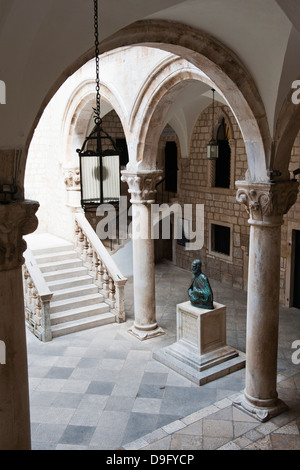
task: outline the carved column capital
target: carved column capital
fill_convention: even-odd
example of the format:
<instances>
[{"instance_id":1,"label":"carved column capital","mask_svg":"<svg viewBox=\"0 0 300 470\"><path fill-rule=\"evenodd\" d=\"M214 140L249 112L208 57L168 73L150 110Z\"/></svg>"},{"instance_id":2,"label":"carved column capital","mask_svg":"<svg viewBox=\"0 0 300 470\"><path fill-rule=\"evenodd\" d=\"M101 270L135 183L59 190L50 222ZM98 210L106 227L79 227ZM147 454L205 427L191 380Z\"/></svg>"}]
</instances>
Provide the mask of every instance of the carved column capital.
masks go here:
<instances>
[{"instance_id":1,"label":"carved column capital","mask_svg":"<svg viewBox=\"0 0 300 470\"><path fill-rule=\"evenodd\" d=\"M0 204L0 271L3 271L20 267L24 262L23 254L27 247L25 240L22 237L36 230L38 224L38 220L35 214L39 206L39 202L26 200L24 201L15 201L8 204Z\"/></svg>"},{"instance_id":2,"label":"carved column capital","mask_svg":"<svg viewBox=\"0 0 300 470\"><path fill-rule=\"evenodd\" d=\"M128 190L131 195L131 203L142 204L150 204L155 202L156 187L155 187L158 182L162 180L162 170L144 171L131 172L126 170L122 171L121 181L127 182L129 188Z\"/></svg>"},{"instance_id":3,"label":"carved column capital","mask_svg":"<svg viewBox=\"0 0 300 470\"><path fill-rule=\"evenodd\" d=\"M281 225L283 221L283 217L295 203L297 199L299 188L298 182L293 181L270 183L251 183L244 181L240 181L235 183L238 189L236 198L239 203L244 204L250 217L249 222L251 224L264 225Z\"/></svg>"},{"instance_id":4,"label":"carved column capital","mask_svg":"<svg viewBox=\"0 0 300 470\"><path fill-rule=\"evenodd\" d=\"M80 172L79 168L69 168L64 170L64 180L66 187L67 190L80 190Z\"/></svg>"}]
</instances>

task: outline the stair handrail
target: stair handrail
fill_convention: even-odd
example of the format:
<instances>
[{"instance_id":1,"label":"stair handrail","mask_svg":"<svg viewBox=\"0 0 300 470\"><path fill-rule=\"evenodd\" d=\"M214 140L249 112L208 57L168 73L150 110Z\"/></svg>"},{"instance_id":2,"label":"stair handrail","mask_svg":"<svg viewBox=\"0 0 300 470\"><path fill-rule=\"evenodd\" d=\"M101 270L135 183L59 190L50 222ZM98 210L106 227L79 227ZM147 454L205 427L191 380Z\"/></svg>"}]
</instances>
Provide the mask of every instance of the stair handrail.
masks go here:
<instances>
[{"instance_id":1,"label":"stair handrail","mask_svg":"<svg viewBox=\"0 0 300 470\"><path fill-rule=\"evenodd\" d=\"M126 318L124 303L124 290L127 279L121 272L104 245L82 212L75 214L75 247L81 258L93 277L96 284L100 288L100 292L104 295L106 303L110 304L111 309L116 315L117 322L124 322Z\"/></svg>"},{"instance_id":2,"label":"stair handrail","mask_svg":"<svg viewBox=\"0 0 300 470\"><path fill-rule=\"evenodd\" d=\"M43 342L51 341L52 337L50 317L50 304L53 294L49 289L39 267L31 250L27 246L27 248L23 255L25 260L23 267L24 302L25 306L25 321L29 329Z\"/></svg>"}]
</instances>

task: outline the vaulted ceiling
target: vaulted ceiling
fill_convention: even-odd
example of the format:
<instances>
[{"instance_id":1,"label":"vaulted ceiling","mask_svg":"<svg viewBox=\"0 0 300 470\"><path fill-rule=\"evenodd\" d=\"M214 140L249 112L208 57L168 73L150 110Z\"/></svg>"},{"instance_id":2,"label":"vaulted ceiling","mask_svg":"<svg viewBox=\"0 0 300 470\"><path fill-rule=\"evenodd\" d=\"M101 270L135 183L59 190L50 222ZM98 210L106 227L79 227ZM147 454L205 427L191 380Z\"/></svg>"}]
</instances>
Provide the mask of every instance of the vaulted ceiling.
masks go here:
<instances>
[{"instance_id":1,"label":"vaulted ceiling","mask_svg":"<svg viewBox=\"0 0 300 470\"><path fill-rule=\"evenodd\" d=\"M255 82L265 107L271 134L282 105L291 88L292 82L300 76L298 56L300 51L300 0L188 0L184 1L166 0L99 0L100 34L102 40L126 26L142 19L155 19L177 21L196 28L213 36L232 50L247 67ZM81 59L93 46L93 8L92 1L78 0L0 0L0 79L6 83L6 104L0 106L0 148L12 148L24 145L37 115L50 91L60 84L73 70L73 65Z\"/></svg>"}]
</instances>

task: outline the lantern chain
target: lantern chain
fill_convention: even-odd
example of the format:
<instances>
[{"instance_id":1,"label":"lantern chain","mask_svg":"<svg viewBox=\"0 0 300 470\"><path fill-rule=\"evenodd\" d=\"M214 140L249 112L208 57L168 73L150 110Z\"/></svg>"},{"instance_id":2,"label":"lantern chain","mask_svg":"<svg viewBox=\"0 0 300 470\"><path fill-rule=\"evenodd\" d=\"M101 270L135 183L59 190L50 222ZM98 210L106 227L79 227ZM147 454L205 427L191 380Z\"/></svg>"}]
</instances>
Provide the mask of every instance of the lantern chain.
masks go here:
<instances>
[{"instance_id":1,"label":"lantern chain","mask_svg":"<svg viewBox=\"0 0 300 470\"><path fill-rule=\"evenodd\" d=\"M94 109L94 121L96 125L100 125L102 121L102 120L100 116L100 99L101 101L100 93L100 89L99 68L100 70L99 63L99 44L98 21L98 0L94 0L94 25L95 47L95 51L96 73L96 108L92 108Z\"/></svg>"}]
</instances>

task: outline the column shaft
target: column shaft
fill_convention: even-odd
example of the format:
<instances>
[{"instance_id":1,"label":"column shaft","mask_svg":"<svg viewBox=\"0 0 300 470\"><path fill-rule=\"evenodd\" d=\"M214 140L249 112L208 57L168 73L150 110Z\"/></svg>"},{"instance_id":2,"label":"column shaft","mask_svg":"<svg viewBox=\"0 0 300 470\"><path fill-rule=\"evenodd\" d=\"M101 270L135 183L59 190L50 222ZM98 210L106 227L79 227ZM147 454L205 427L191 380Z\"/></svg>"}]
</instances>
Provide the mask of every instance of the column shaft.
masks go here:
<instances>
[{"instance_id":1,"label":"column shaft","mask_svg":"<svg viewBox=\"0 0 300 470\"><path fill-rule=\"evenodd\" d=\"M22 237L36 229L38 223L35 213L38 208L38 203L31 201L14 201L8 204L0 204L0 339L5 345L5 363L0 364L0 450L30 450L30 428L29 395L26 336L22 274L23 254L26 248L26 244Z\"/></svg>"},{"instance_id":2,"label":"column shaft","mask_svg":"<svg viewBox=\"0 0 300 470\"><path fill-rule=\"evenodd\" d=\"M138 204L134 204L132 212L133 224L133 236L132 240L133 248L133 264L134 286L135 325L140 328L152 329L157 326L156 320L155 297L155 275L154 252L154 242L151 238L151 233L148 231L151 223L151 216L150 205Z\"/></svg>"},{"instance_id":3,"label":"column shaft","mask_svg":"<svg viewBox=\"0 0 300 470\"><path fill-rule=\"evenodd\" d=\"M244 394L234 404L264 422L287 409L286 405L278 398L277 389L277 362L279 315L280 264L281 246L281 226L283 222L283 216L296 201L298 192L298 183L289 181L277 183L259 183L237 182L238 191L237 200L245 205L249 214L250 234L248 284L247 317L246 366L246 380Z\"/></svg>"},{"instance_id":4,"label":"column shaft","mask_svg":"<svg viewBox=\"0 0 300 470\"><path fill-rule=\"evenodd\" d=\"M247 343L246 347L247 357L246 380L246 394L256 406L266 400L274 405L277 396L276 388L279 308L280 257L281 226L272 227L256 225L252 225L250 232L249 270L248 287L247 322Z\"/></svg>"},{"instance_id":5,"label":"column shaft","mask_svg":"<svg viewBox=\"0 0 300 470\"><path fill-rule=\"evenodd\" d=\"M156 319L155 290L154 240L151 235L152 235L151 205L154 201L155 189L155 185L161 178L161 171L157 170L151 171L140 171L135 173L127 171L122 171L122 180L128 183L132 206L132 233L133 255L133 280L134 302L134 312L135 316L134 325L129 331L141 340L149 339L165 333L158 325Z\"/></svg>"},{"instance_id":6,"label":"column shaft","mask_svg":"<svg viewBox=\"0 0 300 470\"><path fill-rule=\"evenodd\" d=\"M30 449L30 426L28 380L27 353L24 314L24 303L22 283L22 274L21 267L7 271L0 271L0 300L1 308L0 331L0 339L5 342L6 356L6 363L0 366L0 446L1 450L25 450Z\"/></svg>"}]
</instances>

